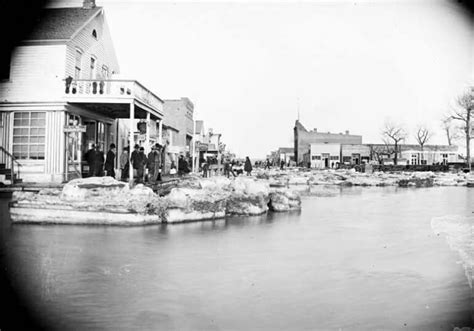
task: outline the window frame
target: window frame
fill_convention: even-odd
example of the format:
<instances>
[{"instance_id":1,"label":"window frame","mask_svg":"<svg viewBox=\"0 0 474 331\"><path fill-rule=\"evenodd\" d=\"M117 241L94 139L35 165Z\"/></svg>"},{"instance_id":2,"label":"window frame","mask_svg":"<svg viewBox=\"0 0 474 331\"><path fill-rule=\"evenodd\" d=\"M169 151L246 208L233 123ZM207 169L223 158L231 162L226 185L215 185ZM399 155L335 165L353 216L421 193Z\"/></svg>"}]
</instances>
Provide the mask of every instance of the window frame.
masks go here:
<instances>
[{"instance_id":1,"label":"window frame","mask_svg":"<svg viewBox=\"0 0 474 331\"><path fill-rule=\"evenodd\" d=\"M74 78L77 79L81 79L82 69L83 56L84 54L82 50L78 48L75 48L75 55L74 74Z\"/></svg>"},{"instance_id":2,"label":"window frame","mask_svg":"<svg viewBox=\"0 0 474 331\"><path fill-rule=\"evenodd\" d=\"M19 112L14 112L12 129L12 153L16 159L34 161L44 161L46 152L46 112L28 111L23 111ZM32 121L36 121L35 125Z\"/></svg>"},{"instance_id":3,"label":"window frame","mask_svg":"<svg viewBox=\"0 0 474 331\"><path fill-rule=\"evenodd\" d=\"M97 77L97 57L93 55L91 55L90 58L90 67L89 65L90 73L90 79L96 79Z\"/></svg>"}]
</instances>

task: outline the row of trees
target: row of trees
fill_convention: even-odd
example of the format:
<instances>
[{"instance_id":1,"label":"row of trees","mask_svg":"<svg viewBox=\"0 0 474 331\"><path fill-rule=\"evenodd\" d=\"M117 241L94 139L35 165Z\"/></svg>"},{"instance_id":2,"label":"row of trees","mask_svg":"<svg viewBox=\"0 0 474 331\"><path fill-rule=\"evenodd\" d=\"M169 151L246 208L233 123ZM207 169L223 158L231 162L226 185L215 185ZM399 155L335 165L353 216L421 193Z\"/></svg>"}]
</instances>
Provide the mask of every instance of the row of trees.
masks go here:
<instances>
[{"instance_id":1,"label":"row of trees","mask_svg":"<svg viewBox=\"0 0 474 331\"><path fill-rule=\"evenodd\" d=\"M442 126L447 139L448 145L452 145L455 140L464 137L466 145L466 158L469 169L471 169L471 163L470 142L472 138L472 129L473 125L472 120L474 109L474 87L465 92L456 98L456 101L451 110L442 120ZM380 163L382 155L394 155L394 163L397 164L399 146L408 136L407 131L400 125L395 124L391 122L387 122L382 130L382 136L385 146L382 146L374 151L375 156ZM419 125L414 136L422 151L425 144L432 138L432 133L426 126Z\"/></svg>"}]
</instances>

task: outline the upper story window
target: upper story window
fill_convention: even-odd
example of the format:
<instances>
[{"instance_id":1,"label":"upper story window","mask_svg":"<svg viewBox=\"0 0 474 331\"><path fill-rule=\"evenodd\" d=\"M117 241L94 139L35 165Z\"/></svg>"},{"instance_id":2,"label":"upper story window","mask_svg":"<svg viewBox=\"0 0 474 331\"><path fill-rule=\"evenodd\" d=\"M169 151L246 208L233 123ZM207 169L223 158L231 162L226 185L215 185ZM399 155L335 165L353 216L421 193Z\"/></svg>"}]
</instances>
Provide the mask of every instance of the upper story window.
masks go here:
<instances>
[{"instance_id":1,"label":"upper story window","mask_svg":"<svg viewBox=\"0 0 474 331\"><path fill-rule=\"evenodd\" d=\"M107 66L105 65L103 65L102 68L102 77L105 79L109 78L109 70Z\"/></svg>"},{"instance_id":2,"label":"upper story window","mask_svg":"<svg viewBox=\"0 0 474 331\"><path fill-rule=\"evenodd\" d=\"M20 159L43 160L45 157L45 122L46 112L17 112L14 114L13 137L13 154L16 158Z\"/></svg>"},{"instance_id":3,"label":"upper story window","mask_svg":"<svg viewBox=\"0 0 474 331\"><path fill-rule=\"evenodd\" d=\"M82 51L78 49L76 49L75 58L75 69L74 78L76 79L80 79L81 77L81 69L82 55Z\"/></svg>"},{"instance_id":4,"label":"upper story window","mask_svg":"<svg viewBox=\"0 0 474 331\"><path fill-rule=\"evenodd\" d=\"M91 57L90 62L90 79L95 79L96 77L96 59L95 57Z\"/></svg>"},{"instance_id":5,"label":"upper story window","mask_svg":"<svg viewBox=\"0 0 474 331\"><path fill-rule=\"evenodd\" d=\"M95 39L98 39L97 35L97 31L94 29L93 28L92 35Z\"/></svg>"}]
</instances>

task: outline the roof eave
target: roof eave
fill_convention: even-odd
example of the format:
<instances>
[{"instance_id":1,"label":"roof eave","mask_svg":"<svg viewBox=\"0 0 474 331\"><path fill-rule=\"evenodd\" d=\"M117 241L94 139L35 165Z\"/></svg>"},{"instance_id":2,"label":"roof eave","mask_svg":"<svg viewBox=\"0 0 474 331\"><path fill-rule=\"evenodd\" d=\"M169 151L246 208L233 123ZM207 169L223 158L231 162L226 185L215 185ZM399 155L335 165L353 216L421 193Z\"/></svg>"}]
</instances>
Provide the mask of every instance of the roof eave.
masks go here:
<instances>
[{"instance_id":1,"label":"roof eave","mask_svg":"<svg viewBox=\"0 0 474 331\"><path fill-rule=\"evenodd\" d=\"M20 41L20 45L50 45L65 44L71 40L72 39L39 39L37 40L25 40L21 42Z\"/></svg>"}]
</instances>

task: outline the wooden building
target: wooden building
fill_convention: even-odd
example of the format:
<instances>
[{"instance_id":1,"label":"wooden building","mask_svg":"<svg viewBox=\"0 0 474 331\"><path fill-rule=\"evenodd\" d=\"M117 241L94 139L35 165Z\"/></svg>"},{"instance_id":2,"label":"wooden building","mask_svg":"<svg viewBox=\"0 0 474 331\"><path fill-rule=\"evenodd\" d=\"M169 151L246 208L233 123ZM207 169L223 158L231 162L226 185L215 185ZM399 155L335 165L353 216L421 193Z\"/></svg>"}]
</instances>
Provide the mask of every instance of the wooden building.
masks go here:
<instances>
[{"instance_id":1,"label":"wooden building","mask_svg":"<svg viewBox=\"0 0 474 331\"><path fill-rule=\"evenodd\" d=\"M43 182L61 182L85 175L89 171L83 156L91 144L97 144L105 153L110 143L117 143L124 137L118 137L118 118L129 119L129 144L135 143L132 127L136 118L144 119L149 125L153 119L161 135L163 112L163 101L146 87L134 80L117 79L119 67L103 9L96 6L94 1L85 0L82 7L47 8L33 33L13 50L8 70L1 70L4 77L0 77L0 145L3 149L0 153L0 164L11 166L13 156L21 165L21 176L24 181Z\"/></svg>"}]
</instances>

